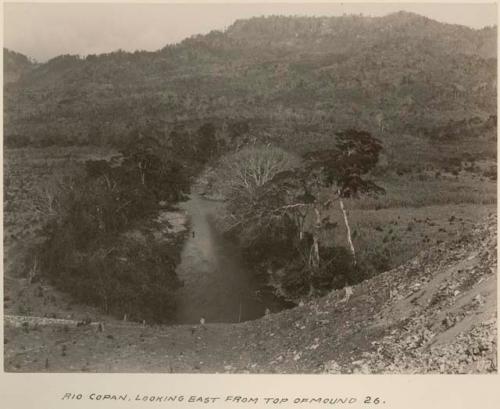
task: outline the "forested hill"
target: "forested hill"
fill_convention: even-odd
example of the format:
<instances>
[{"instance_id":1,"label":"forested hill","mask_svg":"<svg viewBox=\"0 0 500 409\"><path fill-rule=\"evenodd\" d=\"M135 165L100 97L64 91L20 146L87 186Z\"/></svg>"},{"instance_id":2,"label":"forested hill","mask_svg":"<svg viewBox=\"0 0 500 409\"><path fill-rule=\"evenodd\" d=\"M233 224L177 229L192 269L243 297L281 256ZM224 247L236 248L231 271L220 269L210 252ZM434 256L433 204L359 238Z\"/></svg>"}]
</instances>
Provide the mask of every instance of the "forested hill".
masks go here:
<instances>
[{"instance_id":1,"label":"forested hill","mask_svg":"<svg viewBox=\"0 0 500 409\"><path fill-rule=\"evenodd\" d=\"M387 52L394 51L422 47L421 41L433 42L427 45L429 50L446 54L458 54L475 55L485 58L496 58L496 29L491 27L477 30L458 25L444 24L416 14L407 12L400 12L381 17L370 17L354 16L313 18L309 17L288 17L254 18L236 21L227 31L227 36L248 45L283 47L300 51L314 51L330 53L343 53L350 54L369 53L374 47L379 49L388 48Z\"/></svg>"},{"instance_id":2,"label":"forested hill","mask_svg":"<svg viewBox=\"0 0 500 409\"><path fill-rule=\"evenodd\" d=\"M28 71L31 71L36 65L29 58L22 54L10 50L4 49L4 83L7 84L18 81L22 75Z\"/></svg>"},{"instance_id":3,"label":"forested hill","mask_svg":"<svg viewBox=\"0 0 500 409\"><path fill-rule=\"evenodd\" d=\"M453 124L486 123L489 117L496 114L496 27L475 30L462 26L440 23L412 13L401 12L382 17L262 17L237 21L224 32L214 31L206 35L195 36L156 52L118 52L82 58L68 55L57 57L43 64L32 64L17 53L4 51L5 98L4 137L7 145L94 143L120 143L134 127L153 125L168 133L175 124L193 121L249 121L251 126L280 126L290 130L357 127L379 134L402 133L433 135L433 131Z\"/></svg>"}]
</instances>

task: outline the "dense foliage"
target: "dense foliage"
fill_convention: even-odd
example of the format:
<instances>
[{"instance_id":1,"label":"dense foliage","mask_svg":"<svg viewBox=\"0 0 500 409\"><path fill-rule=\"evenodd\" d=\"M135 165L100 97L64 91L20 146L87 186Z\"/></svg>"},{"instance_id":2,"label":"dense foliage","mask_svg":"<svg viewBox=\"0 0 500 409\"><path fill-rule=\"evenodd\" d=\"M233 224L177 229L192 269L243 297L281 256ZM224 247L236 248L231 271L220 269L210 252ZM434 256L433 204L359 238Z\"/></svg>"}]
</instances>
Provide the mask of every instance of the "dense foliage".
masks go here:
<instances>
[{"instance_id":1,"label":"dense foliage","mask_svg":"<svg viewBox=\"0 0 500 409\"><path fill-rule=\"evenodd\" d=\"M174 307L173 294L180 284L175 272L179 254L178 243L167 240L158 240L152 233L155 227L153 221L158 212L160 204L166 205L176 203L189 190L189 178L185 170L157 140L151 137L142 137L124 149L118 163L106 161L88 161L83 174L61 184L56 200L52 205L53 214L45 229L46 240L38 250L41 270L58 287L72 294L76 300L101 307L105 312L132 319L158 322L167 321Z\"/></svg>"},{"instance_id":2,"label":"dense foliage","mask_svg":"<svg viewBox=\"0 0 500 409\"><path fill-rule=\"evenodd\" d=\"M358 282L367 276L366 265L367 260L357 263L349 222L343 199L362 195L383 193L383 189L367 177L378 161L382 147L379 141L368 132L351 129L335 134L333 149L307 153L301 162L290 153L268 145L246 149L226 157L222 160L220 173L227 183L225 229L237 237L247 257L257 268L268 272L270 282L281 296L291 298L321 294L331 289ZM346 227L350 253L343 244L334 242L332 236L338 225L332 221L333 204L339 203Z\"/></svg>"}]
</instances>

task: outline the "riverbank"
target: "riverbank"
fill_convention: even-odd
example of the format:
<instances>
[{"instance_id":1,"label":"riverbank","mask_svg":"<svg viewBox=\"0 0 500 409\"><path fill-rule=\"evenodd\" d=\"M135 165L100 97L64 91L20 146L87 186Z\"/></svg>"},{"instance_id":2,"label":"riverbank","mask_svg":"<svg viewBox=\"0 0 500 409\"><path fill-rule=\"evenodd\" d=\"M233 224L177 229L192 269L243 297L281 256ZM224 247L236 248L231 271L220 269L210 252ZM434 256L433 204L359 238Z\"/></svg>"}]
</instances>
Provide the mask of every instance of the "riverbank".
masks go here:
<instances>
[{"instance_id":1,"label":"riverbank","mask_svg":"<svg viewBox=\"0 0 500 409\"><path fill-rule=\"evenodd\" d=\"M221 205L218 201L208 199L194 192L189 200L180 204L180 208L189 216L190 230L181 254L181 260L176 272L183 285L176 293L176 311L174 315L174 323L198 324L202 318L208 322L240 322L257 318L263 316L267 310L274 312L281 310L285 306L272 293L264 291L264 285L242 258L238 247L218 230L216 217Z\"/></svg>"},{"instance_id":2,"label":"riverbank","mask_svg":"<svg viewBox=\"0 0 500 409\"><path fill-rule=\"evenodd\" d=\"M75 301L72 296L56 288L42 275L37 276L31 281L22 270L15 274L5 274L4 297L4 314L8 316L34 316L46 319L56 319L73 320L77 322L102 321L117 324L123 321L118 318L105 313L99 308ZM152 236L156 245L167 245L180 254L185 242L189 226L189 219L187 213L180 210L162 210L156 219L150 221L140 228L131 229L122 234L129 243L144 243ZM12 246L9 248L10 254L17 253L17 259L9 257L5 258L12 264L19 263L20 258L25 257L26 249Z\"/></svg>"},{"instance_id":3,"label":"riverbank","mask_svg":"<svg viewBox=\"0 0 500 409\"><path fill-rule=\"evenodd\" d=\"M102 320L119 323L127 312L111 317L101 309L76 300L73 296L53 286L40 266L39 260L35 256L39 247L45 240L43 227L54 214L51 205L57 206L57 195L59 184L84 171L88 160L107 160L116 156L118 152L96 148L65 148L56 147L40 149L7 149L4 154L6 164L5 173L6 199L4 214L4 310L5 314L17 316L34 316L52 319L67 319L79 321ZM158 216L144 221L131 223L126 229L118 234L116 239L106 251L113 251L111 268L117 268L125 275L133 275L133 268L129 268L142 254L127 254L132 247L143 248L148 251L150 243L171 249L171 255L180 254L188 227L187 215L183 211L177 212L169 205L165 203L159 210ZM81 282L73 278L67 282L77 288ZM87 257L90 262L95 261L95 257ZM99 290L98 283L95 283L95 291ZM153 255L158 258L160 253ZM127 313L127 319L132 318Z\"/></svg>"},{"instance_id":4,"label":"riverbank","mask_svg":"<svg viewBox=\"0 0 500 409\"><path fill-rule=\"evenodd\" d=\"M497 371L496 352L496 217L490 217L469 235L424 251L403 265L353 287L352 295L347 300L345 290L334 291L322 298L283 312L240 324L223 324L156 326L104 322L100 332L98 325L45 324L5 325L5 370L20 372L83 372L270 373L488 373Z\"/></svg>"}]
</instances>

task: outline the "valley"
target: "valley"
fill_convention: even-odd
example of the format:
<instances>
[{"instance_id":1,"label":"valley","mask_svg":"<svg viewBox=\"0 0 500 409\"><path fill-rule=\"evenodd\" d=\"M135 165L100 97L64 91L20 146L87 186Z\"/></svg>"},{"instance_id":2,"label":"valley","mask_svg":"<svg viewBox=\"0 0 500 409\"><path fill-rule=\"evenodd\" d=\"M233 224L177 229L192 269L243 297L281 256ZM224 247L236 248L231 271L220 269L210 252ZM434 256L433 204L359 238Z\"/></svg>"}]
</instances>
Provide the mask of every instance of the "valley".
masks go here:
<instances>
[{"instance_id":1,"label":"valley","mask_svg":"<svg viewBox=\"0 0 500 409\"><path fill-rule=\"evenodd\" d=\"M5 370L9 372L332 373L496 373L497 80L496 27L477 29L438 22L413 13L402 12L380 17L257 17L236 21L225 30L196 35L153 52L114 52L98 55L63 55L41 63L4 48L4 330Z\"/></svg>"}]
</instances>

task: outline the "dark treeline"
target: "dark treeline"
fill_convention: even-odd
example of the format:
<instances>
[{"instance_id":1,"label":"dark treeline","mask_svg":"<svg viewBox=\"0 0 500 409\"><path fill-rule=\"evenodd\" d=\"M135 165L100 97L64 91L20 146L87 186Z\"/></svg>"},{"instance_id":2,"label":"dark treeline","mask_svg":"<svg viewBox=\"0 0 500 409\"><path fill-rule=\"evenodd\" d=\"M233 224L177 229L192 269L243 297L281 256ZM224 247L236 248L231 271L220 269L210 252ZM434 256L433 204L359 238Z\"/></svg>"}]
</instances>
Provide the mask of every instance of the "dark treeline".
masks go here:
<instances>
[{"instance_id":1,"label":"dark treeline","mask_svg":"<svg viewBox=\"0 0 500 409\"><path fill-rule=\"evenodd\" d=\"M149 322L166 322L174 308L173 293L181 285L175 272L182 243L182 237L161 236L162 227L154 221L160 210L172 208L189 193L191 181L205 164L219 152L223 145L216 137L215 127L207 122L194 131L194 135L183 129L172 131L168 138L162 138L161 132L153 127L136 129L130 137L130 141L113 160L87 161L85 168L79 175L59 183L55 199L51 204L50 216L43 233L46 239L36 251L37 262L44 275L59 288L72 294L76 300L99 307L105 312L134 320L145 320Z\"/></svg>"}]
</instances>

